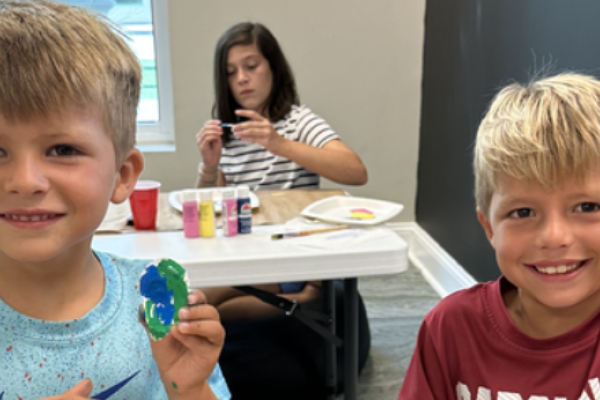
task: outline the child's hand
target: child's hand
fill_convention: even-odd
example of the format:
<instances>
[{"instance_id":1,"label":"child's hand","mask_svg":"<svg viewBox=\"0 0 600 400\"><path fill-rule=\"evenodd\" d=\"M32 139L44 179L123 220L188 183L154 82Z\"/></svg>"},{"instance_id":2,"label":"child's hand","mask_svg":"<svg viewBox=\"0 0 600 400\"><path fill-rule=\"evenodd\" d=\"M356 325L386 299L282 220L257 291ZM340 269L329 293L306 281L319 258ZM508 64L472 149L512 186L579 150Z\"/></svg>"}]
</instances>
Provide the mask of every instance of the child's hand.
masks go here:
<instances>
[{"instance_id":1,"label":"child's hand","mask_svg":"<svg viewBox=\"0 0 600 400\"><path fill-rule=\"evenodd\" d=\"M217 120L208 120L205 124L200 132L196 136L197 146L201 153L204 165L208 168L217 169L221 155L223 130L220 126L221 122Z\"/></svg>"},{"instance_id":2,"label":"child's hand","mask_svg":"<svg viewBox=\"0 0 600 400\"><path fill-rule=\"evenodd\" d=\"M270 121L254 111L244 110L236 110L235 113L240 116L250 118L250 121L239 123L233 126L232 130L235 136L239 137L241 140L259 144L269 151L274 154L278 154L278 148L285 139L277 133Z\"/></svg>"},{"instance_id":3,"label":"child's hand","mask_svg":"<svg viewBox=\"0 0 600 400\"><path fill-rule=\"evenodd\" d=\"M91 394L93 387L92 383L89 379L85 379L62 395L61 395L43 399L39 400L75 400L88 399Z\"/></svg>"},{"instance_id":4,"label":"child's hand","mask_svg":"<svg viewBox=\"0 0 600 400\"><path fill-rule=\"evenodd\" d=\"M179 313L180 323L172 327L170 333L160 341L151 341L152 352L164 384L170 399L181 396L199 399L203 398L198 394L207 391L207 381L216 365L224 342L225 332L220 322L218 311L212 306L207 304L203 292L197 291L188 297L189 307L182 308Z\"/></svg>"}]
</instances>

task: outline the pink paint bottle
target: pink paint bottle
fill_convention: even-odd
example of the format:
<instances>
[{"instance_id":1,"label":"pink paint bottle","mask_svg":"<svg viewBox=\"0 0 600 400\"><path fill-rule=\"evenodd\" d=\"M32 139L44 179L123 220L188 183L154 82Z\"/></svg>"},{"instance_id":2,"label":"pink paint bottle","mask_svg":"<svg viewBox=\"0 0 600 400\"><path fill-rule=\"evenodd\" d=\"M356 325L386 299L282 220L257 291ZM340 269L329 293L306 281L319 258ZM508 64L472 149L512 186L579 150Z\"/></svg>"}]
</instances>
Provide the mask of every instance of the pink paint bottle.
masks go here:
<instances>
[{"instance_id":1,"label":"pink paint bottle","mask_svg":"<svg viewBox=\"0 0 600 400\"><path fill-rule=\"evenodd\" d=\"M222 190L222 210L223 230L224 236L234 236L238 234L238 213L237 200L235 196L235 190L231 188L227 188Z\"/></svg>"},{"instance_id":2,"label":"pink paint bottle","mask_svg":"<svg viewBox=\"0 0 600 400\"><path fill-rule=\"evenodd\" d=\"M199 237L198 207L198 201L196 196L196 192L192 191L183 191L182 214L184 230L184 237L189 238L194 238Z\"/></svg>"}]
</instances>

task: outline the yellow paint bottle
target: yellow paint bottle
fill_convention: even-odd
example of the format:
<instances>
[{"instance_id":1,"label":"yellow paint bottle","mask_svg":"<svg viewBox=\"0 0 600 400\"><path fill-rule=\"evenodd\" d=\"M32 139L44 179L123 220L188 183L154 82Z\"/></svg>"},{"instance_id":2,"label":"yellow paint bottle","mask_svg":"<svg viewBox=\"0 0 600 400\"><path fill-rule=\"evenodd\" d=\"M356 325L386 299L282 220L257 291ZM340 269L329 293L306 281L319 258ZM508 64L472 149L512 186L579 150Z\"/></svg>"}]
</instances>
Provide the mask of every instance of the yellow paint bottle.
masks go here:
<instances>
[{"instance_id":1,"label":"yellow paint bottle","mask_svg":"<svg viewBox=\"0 0 600 400\"><path fill-rule=\"evenodd\" d=\"M200 194L199 212L200 216L199 221L199 229L201 237L215 237L215 217L213 196L212 191L201 191Z\"/></svg>"}]
</instances>

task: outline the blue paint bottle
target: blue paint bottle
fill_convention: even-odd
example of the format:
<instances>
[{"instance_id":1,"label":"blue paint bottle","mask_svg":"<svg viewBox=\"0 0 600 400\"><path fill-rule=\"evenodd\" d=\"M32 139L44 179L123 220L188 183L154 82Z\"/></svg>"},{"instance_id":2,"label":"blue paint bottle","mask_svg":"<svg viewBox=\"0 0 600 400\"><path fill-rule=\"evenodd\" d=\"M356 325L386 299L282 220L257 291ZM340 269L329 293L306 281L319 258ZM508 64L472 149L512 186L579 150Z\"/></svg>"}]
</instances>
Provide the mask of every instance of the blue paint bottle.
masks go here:
<instances>
[{"instance_id":1,"label":"blue paint bottle","mask_svg":"<svg viewBox=\"0 0 600 400\"><path fill-rule=\"evenodd\" d=\"M249 186L238 186L237 189L238 215L238 234L250 234L252 229L252 209L250 200L249 195Z\"/></svg>"}]
</instances>

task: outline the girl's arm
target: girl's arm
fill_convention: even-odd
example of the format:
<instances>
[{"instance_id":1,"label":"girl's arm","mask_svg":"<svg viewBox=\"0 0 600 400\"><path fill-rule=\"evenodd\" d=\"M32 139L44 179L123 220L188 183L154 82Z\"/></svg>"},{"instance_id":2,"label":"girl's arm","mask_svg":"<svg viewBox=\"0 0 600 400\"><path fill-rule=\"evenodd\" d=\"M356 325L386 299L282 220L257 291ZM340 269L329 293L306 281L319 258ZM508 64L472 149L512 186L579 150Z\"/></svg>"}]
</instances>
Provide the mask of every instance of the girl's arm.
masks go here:
<instances>
[{"instance_id":1,"label":"girl's arm","mask_svg":"<svg viewBox=\"0 0 600 400\"><path fill-rule=\"evenodd\" d=\"M321 148L314 147L303 143L281 138L282 139L275 148L269 149L272 153L286 158L321 176L337 183L348 185L362 185L366 183L368 178L366 169L360 158L347 146L339 140L332 140L327 143Z\"/></svg>"},{"instance_id":2,"label":"girl's arm","mask_svg":"<svg viewBox=\"0 0 600 400\"><path fill-rule=\"evenodd\" d=\"M321 176L337 183L349 185L361 185L367 183L367 171L360 158L347 146L339 140L331 140L321 147L315 147L304 143L286 139L276 131L270 121L254 111L242 110L236 110L236 114L250 118L250 121L238 124L233 127L234 135L245 141L260 144L273 154L284 157Z\"/></svg>"},{"instance_id":3,"label":"girl's arm","mask_svg":"<svg viewBox=\"0 0 600 400\"><path fill-rule=\"evenodd\" d=\"M198 172L197 185L195 185L199 188L210 187L222 187L226 186L226 180L225 176L223 172L220 168L216 167L216 169L208 169L202 162L198 168Z\"/></svg>"},{"instance_id":4,"label":"girl's arm","mask_svg":"<svg viewBox=\"0 0 600 400\"><path fill-rule=\"evenodd\" d=\"M223 132L220 120L208 120L201 130L196 134L197 146L202 156L203 162L199 165L198 170L197 188L207 187L225 186L226 182L224 174L218 167L222 149L222 138Z\"/></svg>"}]
</instances>

